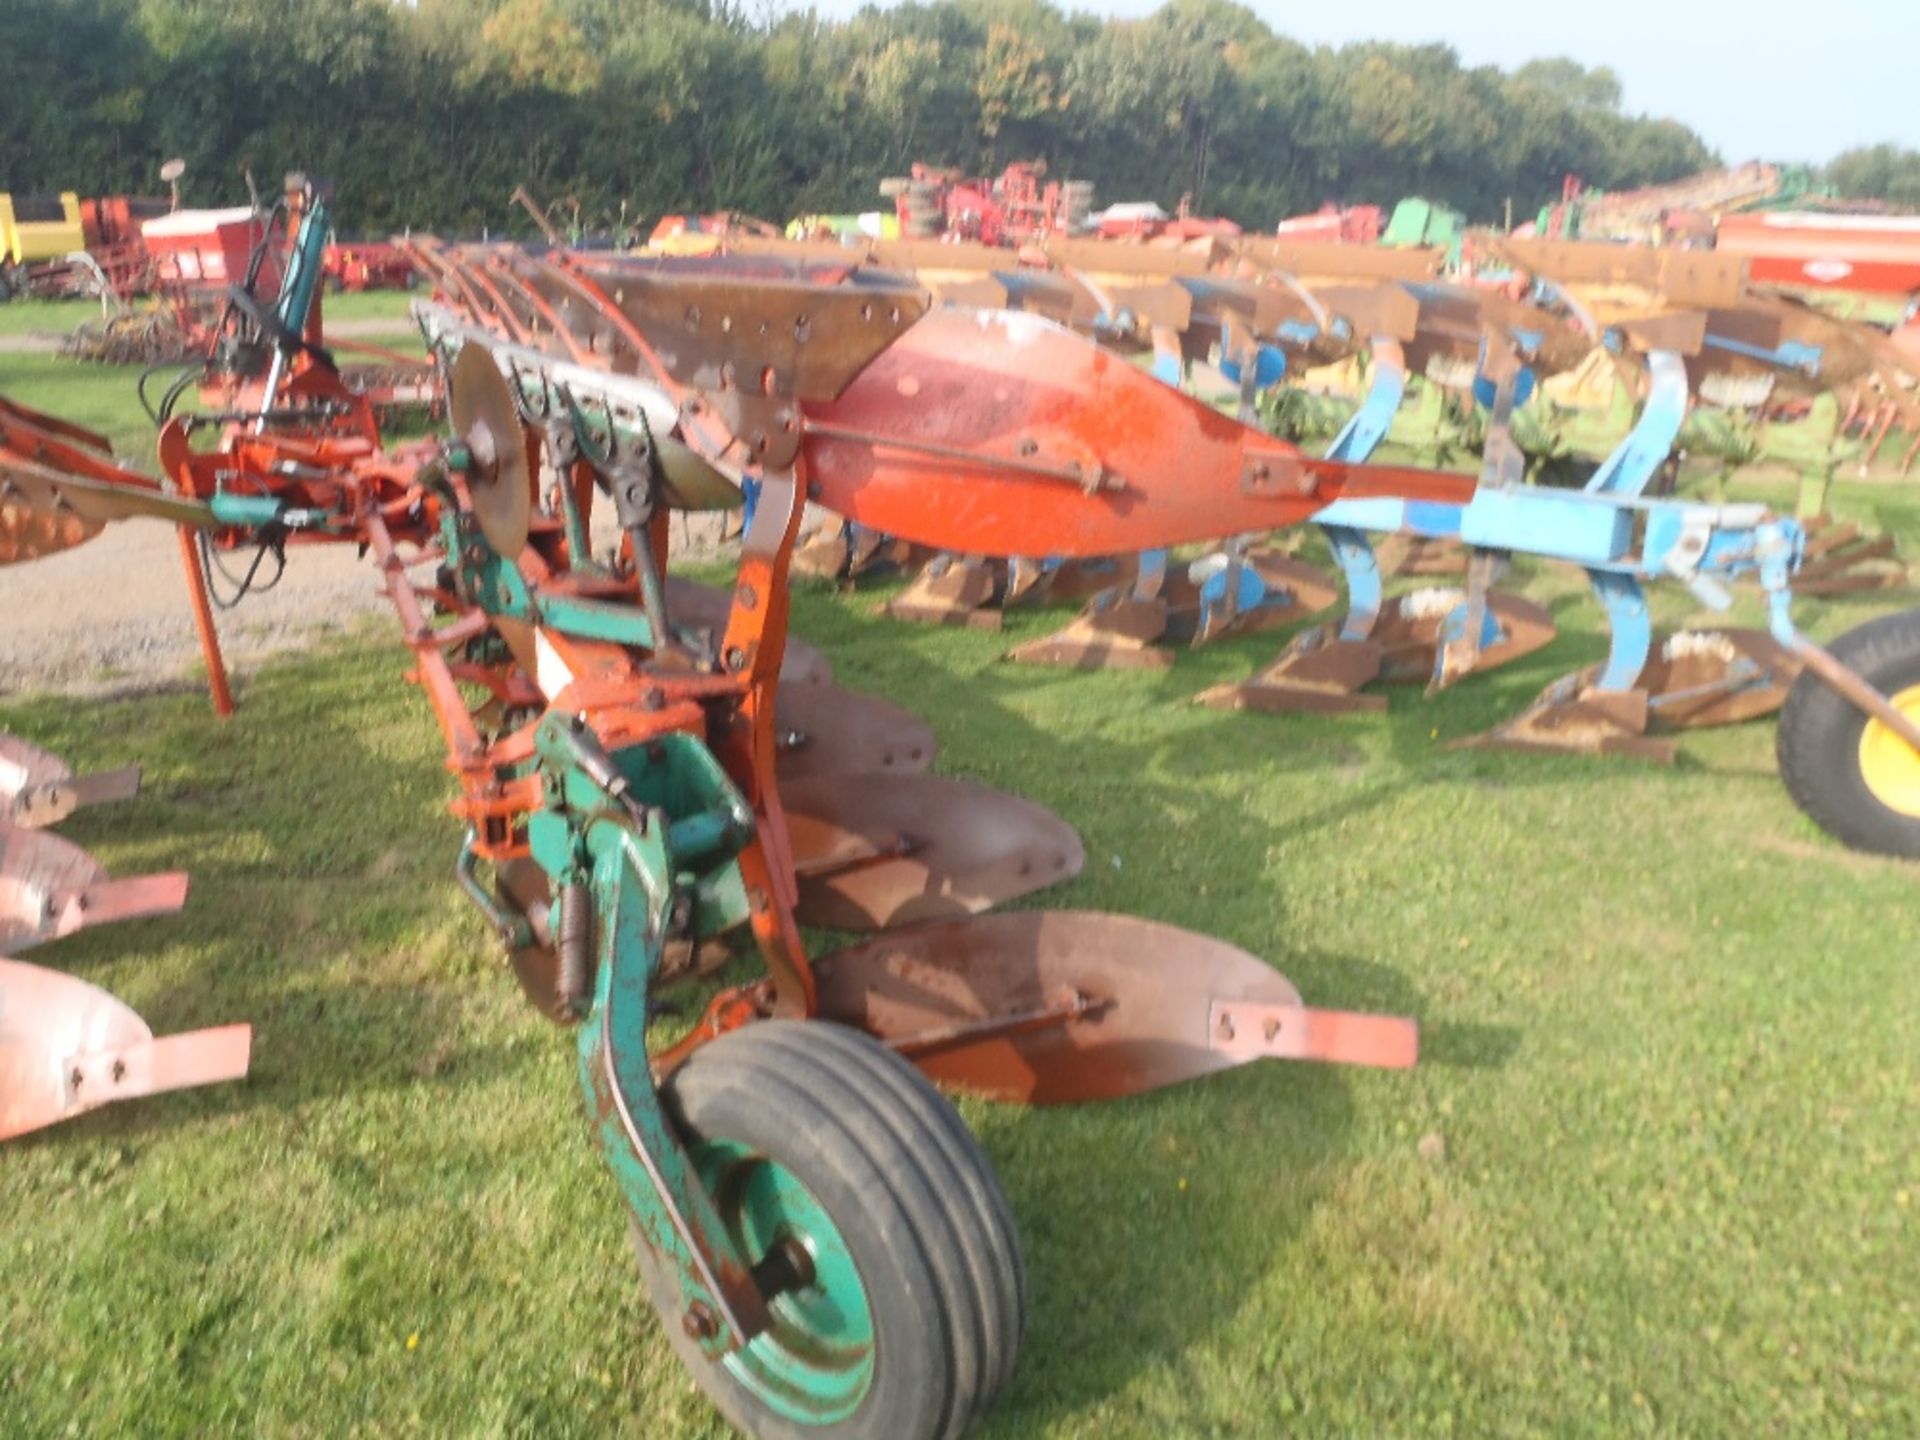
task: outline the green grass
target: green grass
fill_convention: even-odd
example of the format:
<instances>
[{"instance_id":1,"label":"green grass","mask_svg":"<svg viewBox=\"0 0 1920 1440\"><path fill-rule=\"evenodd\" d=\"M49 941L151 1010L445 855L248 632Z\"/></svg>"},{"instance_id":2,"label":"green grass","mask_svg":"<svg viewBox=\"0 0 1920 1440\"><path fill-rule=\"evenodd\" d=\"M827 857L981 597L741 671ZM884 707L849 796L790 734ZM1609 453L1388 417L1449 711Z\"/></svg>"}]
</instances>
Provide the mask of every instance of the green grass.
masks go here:
<instances>
[{"instance_id":1,"label":"green grass","mask_svg":"<svg viewBox=\"0 0 1920 1440\"><path fill-rule=\"evenodd\" d=\"M0 353L0 395L17 403L96 430L107 437L123 462L150 471L157 468L153 457L155 428L138 401L136 387L143 367L95 365L46 353ZM149 383L149 394L157 404L171 376L162 372Z\"/></svg>"},{"instance_id":2,"label":"green grass","mask_svg":"<svg viewBox=\"0 0 1920 1440\"><path fill-rule=\"evenodd\" d=\"M0 336L36 333L56 335L68 333L78 324L101 314L100 302L89 299L55 300L22 299L0 304ZM327 295L324 301L326 318L352 321L393 320L396 333L409 330L408 308L413 296L403 291L370 291Z\"/></svg>"},{"instance_id":3,"label":"green grass","mask_svg":"<svg viewBox=\"0 0 1920 1440\"><path fill-rule=\"evenodd\" d=\"M794 628L827 647L843 684L891 695L937 721L941 770L1019 791L1070 818L1086 840L1086 873L1034 903L1128 911L1228 938L1286 970L1315 1004L1417 1015L1424 1061L1403 1075L1270 1064L1126 1103L1051 1112L966 1104L1014 1202L1033 1276L1035 1315L1015 1385L984 1432L991 1437L1873 1435L1919 1434L1920 998L1913 868L1841 852L1793 810L1772 771L1770 723L1687 737L1676 767L1446 750L1604 649L1595 609L1567 575L1526 574L1563 626L1545 652L1434 698L1399 692L1384 718L1222 715L1184 701L1272 655L1271 635L1184 655L1169 674L1067 674L1003 666L997 653L1062 616L1016 617L1005 636L908 628L872 618L870 596L798 595ZM585 1135L567 1040L527 1009L449 873L457 839L437 734L384 624L344 641L243 676L239 716L217 725L191 688L132 700L7 702L0 723L89 767L142 761L144 794L62 826L116 872L189 868L195 889L180 917L98 929L34 955L125 997L162 1032L245 1019L258 1027L250 1081L111 1109L9 1146L0 1157L0 1377L8 1434L719 1436L637 1294L619 1204ZM1917 534L1909 491L1842 486L1841 509ZM1879 596L1803 608L1826 635L1891 605Z\"/></svg>"},{"instance_id":4,"label":"green grass","mask_svg":"<svg viewBox=\"0 0 1920 1440\"><path fill-rule=\"evenodd\" d=\"M56 336L66 334L83 322L97 317L102 313L99 301L86 299L41 300L34 299L16 299L0 304L0 337L39 334Z\"/></svg>"},{"instance_id":5,"label":"green grass","mask_svg":"<svg viewBox=\"0 0 1920 1440\"><path fill-rule=\"evenodd\" d=\"M395 333L411 333L409 307L415 295L404 291L386 290L328 294L323 300L323 316L328 321L354 321L393 320Z\"/></svg>"},{"instance_id":6,"label":"green grass","mask_svg":"<svg viewBox=\"0 0 1920 1440\"><path fill-rule=\"evenodd\" d=\"M88 364L51 353L0 353L0 396L94 429L110 438L119 457L139 468L153 469L153 424L141 407L135 389L143 367ZM383 346L407 355L425 354L419 331L397 328L392 332L356 337L357 342ZM155 375L147 388L156 405L175 369L169 368ZM392 301L392 294L334 296L332 301ZM20 302L0 308L0 323L15 309L57 302ZM343 348L339 358L343 366L367 359ZM372 305L361 307L369 318L380 318L385 311ZM402 296L399 314L404 321L406 297Z\"/></svg>"}]
</instances>

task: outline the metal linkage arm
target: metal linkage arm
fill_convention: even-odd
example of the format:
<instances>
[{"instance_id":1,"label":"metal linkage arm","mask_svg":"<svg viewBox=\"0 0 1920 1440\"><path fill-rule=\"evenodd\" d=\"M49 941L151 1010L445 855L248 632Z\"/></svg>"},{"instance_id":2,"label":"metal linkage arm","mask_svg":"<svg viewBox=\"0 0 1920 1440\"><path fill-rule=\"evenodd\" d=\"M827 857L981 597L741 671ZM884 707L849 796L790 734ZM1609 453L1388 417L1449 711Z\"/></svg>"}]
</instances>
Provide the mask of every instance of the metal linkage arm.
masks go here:
<instances>
[{"instance_id":1,"label":"metal linkage arm","mask_svg":"<svg viewBox=\"0 0 1920 1440\"><path fill-rule=\"evenodd\" d=\"M560 901L561 972L566 978L574 945L591 954L591 1003L579 1032L579 1075L603 1153L646 1243L674 1267L681 1284L681 1323L706 1353L716 1359L738 1348L769 1324L764 1298L659 1101L647 1047L650 995L670 929L696 904L696 891L712 909L704 921L718 929L746 922L747 902L734 859L753 834L752 812L703 742L675 734L610 752L577 718L551 711L538 727L535 743L545 799L528 824L531 847Z\"/></svg>"}]
</instances>

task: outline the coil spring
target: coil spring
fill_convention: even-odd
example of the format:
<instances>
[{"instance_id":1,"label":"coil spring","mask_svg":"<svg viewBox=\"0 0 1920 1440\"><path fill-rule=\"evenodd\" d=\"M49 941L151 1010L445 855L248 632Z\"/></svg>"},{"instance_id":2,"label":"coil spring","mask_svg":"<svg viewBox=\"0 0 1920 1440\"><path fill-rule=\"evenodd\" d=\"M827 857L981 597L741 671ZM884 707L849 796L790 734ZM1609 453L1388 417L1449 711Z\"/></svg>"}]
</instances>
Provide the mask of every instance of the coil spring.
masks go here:
<instances>
[{"instance_id":1,"label":"coil spring","mask_svg":"<svg viewBox=\"0 0 1920 1440\"><path fill-rule=\"evenodd\" d=\"M587 884L576 882L562 886L559 896L559 915L556 930L556 946L558 953L558 997L561 1008L568 1018L578 1019L585 1015L592 968L591 945L592 930L591 897Z\"/></svg>"}]
</instances>

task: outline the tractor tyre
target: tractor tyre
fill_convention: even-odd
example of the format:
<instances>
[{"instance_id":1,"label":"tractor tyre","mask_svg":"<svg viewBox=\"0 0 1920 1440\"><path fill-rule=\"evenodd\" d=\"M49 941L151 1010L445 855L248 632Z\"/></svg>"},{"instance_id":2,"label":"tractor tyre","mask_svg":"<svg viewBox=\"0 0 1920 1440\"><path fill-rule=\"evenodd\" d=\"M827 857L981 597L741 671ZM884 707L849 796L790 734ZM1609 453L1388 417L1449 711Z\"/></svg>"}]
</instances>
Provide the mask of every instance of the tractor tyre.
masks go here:
<instances>
[{"instance_id":1,"label":"tractor tyre","mask_svg":"<svg viewBox=\"0 0 1920 1440\"><path fill-rule=\"evenodd\" d=\"M768 1020L724 1036L697 1050L663 1086L663 1102L736 1243L755 1267L778 1245L805 1254L798 1285L771 1298L772 1327L720 1362L710 1361L685 1331L676 1276L648 1246L636 1242L644 1283L674 1349L723 1416L745 1434L764 1440L957 1440L988 1410L1011 1376L1026 1321L1026 1283L1014 1220L989 1162L953 1107L907 1062L858 1031L822 1021Z\"/></svg>"},{"instance_id":2,"label":"tractor tyre","mask_svg":"<svg viewBox=\"0 0 1920 1440\"><path fill-rule=\"evenodd\" d=\"M1852 849L1905 858L1920 858L1920 754L1883 723L1868 716L1808 670L1794 684L1783 709L1776 741L1781 776L1795 803L1823 829ZM1891 700L1905 715L1920 721L1920 609L1877 618L1844 634L1829 648L1835 656Z\"/></svg>"}]
</instances>

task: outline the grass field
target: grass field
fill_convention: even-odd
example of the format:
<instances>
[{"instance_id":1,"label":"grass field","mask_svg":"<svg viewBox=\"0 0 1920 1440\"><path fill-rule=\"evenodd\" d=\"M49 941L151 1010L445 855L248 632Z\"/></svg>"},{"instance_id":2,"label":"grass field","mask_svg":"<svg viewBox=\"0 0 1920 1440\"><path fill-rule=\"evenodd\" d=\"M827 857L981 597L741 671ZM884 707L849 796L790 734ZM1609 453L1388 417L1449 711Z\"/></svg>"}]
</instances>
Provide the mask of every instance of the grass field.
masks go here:
<instances>
[{"instance_id":1,"label":"grass field","mask_svg":"<svg viewBox=\"0 0 1920 1440\"><path fill-rule=\"evenodd\" d=\"M964 1105L1003 1176L1024 1234L1036 1304L1023 1362L990 1437L1873 1435L1920 1434L1920 990L1914 869L1840 851L1793 810L1773 773L1771 723L1689 737L1674 768L1447 750L1605 648L1596 610L1568 574L1524 573L1563 626L1548 650L1433 699L1399 693L1383 718L1223 715L1184 703L1205 685L1247 674L1280 643L1262 636L1184 656L1167 675L1050 673L1001 665L998 652L1063 617L1020 616L1003 636L911 629L873 618L870 597L801 592L793 626L829 650L841 683L891 695L937 721L941 770L1019 791L1071 819L1086 840L1085 875L1033 903L1129 911L1223 936L1287 970L1313 1003L1418 1016L1424 1061L1402 1075L1262 1064L1210 1082L1104 1107L1045 1112ZM457 840L437 735L387 625L349 640L243 677L240 715L216 726L192 691L81 705L48 696L0 704L0 723L87 766L144 763L143 796L62 827L116 871L190 868L195 890L182 916L94 931L35 955L119 993L163 1031L248 1019L258 1028L250 1081L110 1110L8 1147L0 1159L0 1374L7 1434L718 1436L638 1296L618 1201L585 1137L568 1042L526 1008L449 873ZM0 390L104 423L106 391L55 394L27 357L0 357ZM1839 508L1920 539L1911 491L1843 485ZM1885 595L1803 609L1825 635L1899 602Z\"/></svg>"},{"instance_id":2,"label":"grass field","mask_svg":"<svg viewBox=\"0 0 1920 1440\"><path fill-rule=\"evenodd\" d=\"M0 336L40 334L57 336L71 331L75 326L102 313L99 301L87 299L61 300L16 300L0 305ZM324 303L327 319L360 323L393 319L397 333L408 330L407 307L411 297L399 291L370 291L328 296Z\"/></svg>"}]
</instances>

